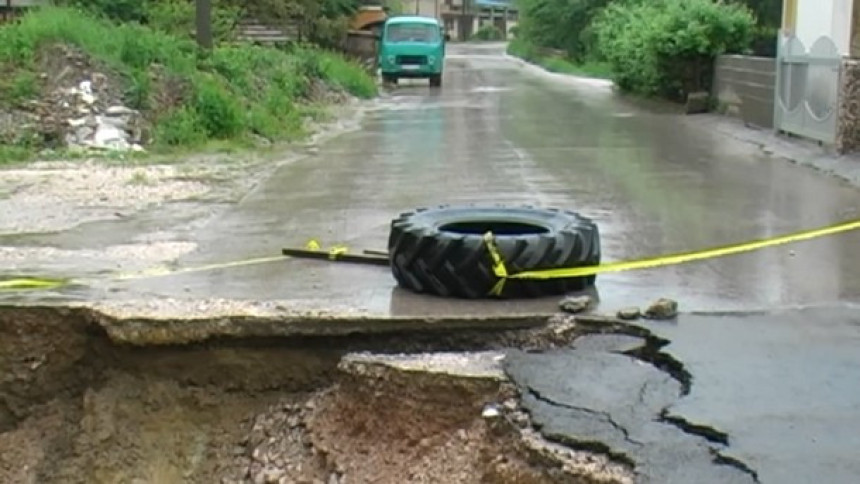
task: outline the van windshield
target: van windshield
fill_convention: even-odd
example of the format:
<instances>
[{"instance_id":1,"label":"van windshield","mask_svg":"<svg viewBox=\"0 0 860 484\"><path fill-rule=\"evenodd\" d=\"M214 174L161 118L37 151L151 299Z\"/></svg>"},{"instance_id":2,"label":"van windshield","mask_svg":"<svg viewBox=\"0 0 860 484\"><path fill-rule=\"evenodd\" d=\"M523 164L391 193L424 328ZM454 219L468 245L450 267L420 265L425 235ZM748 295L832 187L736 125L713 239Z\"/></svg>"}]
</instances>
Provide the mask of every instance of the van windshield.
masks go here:
<instances>
[{"instance_id":1,"label":"van windshield","mask_svg":"<svg viewBox=\"0 0 860 484\"><path fill-rule=\"evenodd\" d=\"M386 40L393 43L402 42L425 42L429 43L438 42L440 37L440 32L437 26L430 24L416 23L412 24L408 23L397 23L388 26L386 34Z\"/></svg>"}]
</instances>

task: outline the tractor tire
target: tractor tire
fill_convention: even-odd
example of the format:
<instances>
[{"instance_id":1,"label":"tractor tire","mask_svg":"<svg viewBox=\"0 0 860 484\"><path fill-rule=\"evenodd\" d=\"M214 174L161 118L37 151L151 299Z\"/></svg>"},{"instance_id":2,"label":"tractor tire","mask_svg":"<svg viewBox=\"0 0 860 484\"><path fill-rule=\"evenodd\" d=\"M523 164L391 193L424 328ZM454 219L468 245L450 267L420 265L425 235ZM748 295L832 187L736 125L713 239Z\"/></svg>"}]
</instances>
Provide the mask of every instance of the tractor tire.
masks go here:
<instances>
[{"instance_id":1,"label":"tractor tire","mask_svg":"<svg viewBox=\"0 0 860 484\"><path fill-rule=\"evenodd\" d=\"M573 212L553 209L490 207L451 207L447 206L404 213L391 222L388 246L390 266L398 285L415 292L440 296L472 299L487 298L498 280L492 269L493 262L483 237L488 230L494 234L496 245L509 273L514 274L521 271L596 265L600 263L600 244L598 227L591 220ZM557 295L583 290L595 284L595 276L540 280L508 279L497 298L528 298Z\"/></svg>"}]
</instances>

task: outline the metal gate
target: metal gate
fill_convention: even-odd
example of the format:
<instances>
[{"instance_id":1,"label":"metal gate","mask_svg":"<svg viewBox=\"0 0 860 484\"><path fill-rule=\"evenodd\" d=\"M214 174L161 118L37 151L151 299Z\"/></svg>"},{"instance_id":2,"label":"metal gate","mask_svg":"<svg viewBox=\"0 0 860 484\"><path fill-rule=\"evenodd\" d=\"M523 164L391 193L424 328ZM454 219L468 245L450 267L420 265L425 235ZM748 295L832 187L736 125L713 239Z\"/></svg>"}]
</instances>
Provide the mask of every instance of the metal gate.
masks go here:
<instances>
[{"instance_id":1,"label":"metal gate","mask_svg":"<svg viewBox=\"0 0 860 484\"><path fill-rule=\"evenodd\" d=\"M841 57L836 44L828 37L820 37L808 51L802 42L796 36L790 36L780 42L777 58L777 79L774 122L777 130L801 136L829 144L835 143L836 137L839 99L839 84Z\"/></svg>"}]
</instances>

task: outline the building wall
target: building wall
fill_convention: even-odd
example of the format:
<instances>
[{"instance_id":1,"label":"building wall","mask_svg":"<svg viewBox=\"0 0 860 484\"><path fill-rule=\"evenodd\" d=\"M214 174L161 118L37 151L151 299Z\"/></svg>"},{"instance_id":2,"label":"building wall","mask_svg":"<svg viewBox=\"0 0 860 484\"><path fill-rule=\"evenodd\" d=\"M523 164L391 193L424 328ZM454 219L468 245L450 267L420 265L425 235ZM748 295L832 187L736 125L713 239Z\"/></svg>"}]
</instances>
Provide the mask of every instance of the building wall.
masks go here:
<instances>
[{"instance_id":1,"label":"building wall","mask_svg":"<svg viewBox=\"0 0 860 484\"><path fill-rule=\"evenodd\" d=\"M787 0L785 16L789 25L785 25L786 31L795 34L808 49L821 37L826 35L833 40L841 53L845 55L849 55L851 48L851 31L852 13L854 0ZM789 10L793 5L796 10L793 15Z\"/></svg>"},{"instance_id":2,"label":"building wall","mask_svg":"<svg viewBox=\"0 0 860 484\"><path fill-rule=\"evenodd\" d=\"M425 17L440 18L441 12L441 0L403 0L402 4L403 14L408 15L416 15Z\"/></svg>"}]
</instances>

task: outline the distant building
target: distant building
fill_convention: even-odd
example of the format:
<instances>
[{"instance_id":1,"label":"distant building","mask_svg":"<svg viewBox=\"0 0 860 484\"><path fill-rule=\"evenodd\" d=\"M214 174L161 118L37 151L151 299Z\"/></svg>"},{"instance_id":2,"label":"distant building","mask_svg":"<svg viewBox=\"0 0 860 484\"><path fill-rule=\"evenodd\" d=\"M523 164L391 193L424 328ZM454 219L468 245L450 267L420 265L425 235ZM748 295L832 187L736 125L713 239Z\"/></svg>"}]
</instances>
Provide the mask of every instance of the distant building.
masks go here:
<instances>
[{"instance_id":1,"label":"distant building","mask_svg":"<svg viewBox=\"0 0 860 484\"><path fill-rule=\"evenodd\" d=\"M517 24L518 16L518 10L513 0L403 0L401 4L404 14L417 15L437 18L443 22L446 30L453 40L467 40L481 27L488 24L494 25L506 35L510 35L510 29Z\"/></svg>"}]
</instances>

